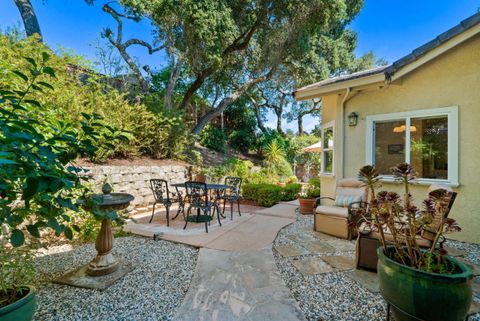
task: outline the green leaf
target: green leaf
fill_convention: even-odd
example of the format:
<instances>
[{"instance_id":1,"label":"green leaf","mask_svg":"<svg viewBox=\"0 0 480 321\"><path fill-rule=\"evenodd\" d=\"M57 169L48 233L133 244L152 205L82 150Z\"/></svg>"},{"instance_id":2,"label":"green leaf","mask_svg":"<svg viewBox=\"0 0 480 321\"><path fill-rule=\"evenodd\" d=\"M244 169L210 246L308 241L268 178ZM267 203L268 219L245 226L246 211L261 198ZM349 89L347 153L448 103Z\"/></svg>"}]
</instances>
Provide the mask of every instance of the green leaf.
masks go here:
<instances>
[{"instance_id":1,"label":"green leaf","mask_svg":"<svg viewBox=\"0 0 480 321\"><path fill-rule=\"evenodd\" d=\"M26 59L30 64L36 68L37 66L36 62L33 58L29 57L24 57L25 61Z\"/></svg>"},{"instance_id":2,"label":"green leaf","mask_svg":"<svg viewBox=\"0 0 480 321\"><path fill-rule=\"evenodd\" d=\"M50 55L46 52L44 52L46 51L42 52L42 58L44 62L48 61L50 59Z\"/></svg>"},{"instance_id":3,"label":"green leaf","mask_svg":"<svg viewBox=\"0 0 480 321\"><path fill-rule=\"evenodd\" d=\"M77 232L80 232L80 227L77 225L72 225L73 230Z\"/></svg>"},{"instance_id":4,"label":"green leaf","mask_svg":"<svg viewBox=\"0 0 480 321\"><path fill-rule=\"evenodd\" d=\"M41 81L39 81L38 84L49 89L53 90L54 88L53 86L48 83Z\"/></svg>"},{"instance_id":5,"label":"green leaf","mask_svg":"<svg viewBox=\"0 0 480 321\"><path fill-rule=\"evenodd\" d=\"M66 227L64 233L68 240L69 238L69 240L73 239L73 231L70 227Z\"/></svg>"},{"instance_id":6,"label":"green leaf","mask_svg":"<svg viewBox=\"0 0 480 321\"><path fill-rule=\"evenodd\" d=\"M37 178L35 177L28 177L26 181L26 183L23 193L22 199L27 200L33 197L37 191L38 190L39 182Z\"/></svg>"},{"instance_id":7,"label":"green leaf","mask_svg":"<svg viewBox=\"0 0 480 321\"><path fill-rule=\"evenodd\" d=\"M26 99L23 101L32 105L34 105L38 107L42 107L42 105L38 101L30 99Z\"/></svg>"},{"instance_id":8,"label":"green leaf","mask_svg":"<svg viewBox=\"0 0 480 321\"><path fill-rule=\"evenodd\" d=\"M17 70L14 70L13 73L24 80L24 81L28 81L29 78L24 74L21 72Z\"/></svg>"},{"instance_id":9,"label":"green leaf","mask_svg":"<svg viewBox=\"0 0 480 321\"><path fill-rule=\"evenodd\" d=\"M56 78L55 72L53 68L46 66L48 67L44 67L43 70L43 72L49 75L54 78Z\"/></svg>"},{"instance_id":10,"label":"green leaf","mask_svg":"<svg viewBox=\"0 0 480 321\"><path fill-rule=\"evenodd\" d=\"M29 233L33 236L37 238L40 238L40 233L38 227L34 225L28 225L26 226Z\"/></svg>"},{"instance_id":11,"label":"green leaf","mask_svg":"<svg viewBox=\"0 0 480 321\"><path fill-rule=\"evenodd\" d=\"M15 247L18 247L24 244L25 239L24 235L22 231L18 229L14 229L12 232L10 242L11 240L11 244Z\"/></svg>"}]
</instances>

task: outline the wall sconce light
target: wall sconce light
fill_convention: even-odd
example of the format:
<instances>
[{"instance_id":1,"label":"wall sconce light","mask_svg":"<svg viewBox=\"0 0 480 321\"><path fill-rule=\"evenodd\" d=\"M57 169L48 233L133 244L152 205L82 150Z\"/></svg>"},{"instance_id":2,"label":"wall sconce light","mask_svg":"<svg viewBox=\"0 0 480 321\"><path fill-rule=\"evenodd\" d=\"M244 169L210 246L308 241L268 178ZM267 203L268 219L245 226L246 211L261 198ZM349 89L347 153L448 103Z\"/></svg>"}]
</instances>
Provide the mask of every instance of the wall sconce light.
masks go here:
<instances>
[{"instance_id":1,"label":"wall sconce light","mask_svg":"<svg viewBox=\"0 0 480 321\"><path fill-rule=\"evenodd\" d=\"M358 118L358 113L354 112L352 112L348 115L349 125L350 127L354 127L357 126Z\"/></svg>"}]
</instances>

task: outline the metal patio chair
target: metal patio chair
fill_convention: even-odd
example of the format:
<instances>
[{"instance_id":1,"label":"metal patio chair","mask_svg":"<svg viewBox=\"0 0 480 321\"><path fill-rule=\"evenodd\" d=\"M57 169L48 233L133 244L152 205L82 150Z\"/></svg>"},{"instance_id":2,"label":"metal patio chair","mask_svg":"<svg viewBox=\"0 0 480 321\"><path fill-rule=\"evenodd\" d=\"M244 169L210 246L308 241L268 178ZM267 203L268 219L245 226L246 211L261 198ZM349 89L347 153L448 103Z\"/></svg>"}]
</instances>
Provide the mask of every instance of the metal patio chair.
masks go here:
<instances>
[{"instance_id":1,"label":"metal patio chair","mask_svg":"<svg viewBox=\"0 0 480 321\"><path fill-rule=\"evenodd\" d=\"M170 208L174 203L178 203L179 207L176 216L171 219L175 219L181 211L185 217L184 210L184 201L181 192L176 189L176 192L170 192L169 190L168 181L161 179L150 179L150 186L154 196L155 201L154 201L151 218L149 222L150 223L152 222L155 212L155 204L161 204L165 206L166 210L167 226L169 226L169 220Z\"/></svg>"},{"instance_id":2,"label":"metal patio chair","mask_svg":"<svg viewBox=\"0 0 480 321\"><path fill-rule=\"evenodd\" d=\"M213 219L216 211L219 225L221 226L220 215L218 205L215 201L211 201L206 184L202 182L191 181L185 182L186 196L186 200L189 204L186 215L184 228L185 230L189 221L198 222L204 222L206 231L208 234L208 226ZM197 210L197 214L192 216L190 215L193 208Z\"/></svg>"},{"instance_id":3,"label":"metal patio chair","mask_svg":"<svg viewBox=\"0 0 480 321\"><path fill-rule=\"evenodd\" d=\"M237 202L238 212L239 216L241 216L240 205L240 197L241 199L240 192L241 188L242 178L236 177L230 177L230 176L225 178L225 185L230 186L224 190L220 198L223 200L223 208L222 213L225 214L225 206L227 201L230 202L231 210L231 219L233 219L233 206L235 202Z\"/></svg>"}]
</instances>

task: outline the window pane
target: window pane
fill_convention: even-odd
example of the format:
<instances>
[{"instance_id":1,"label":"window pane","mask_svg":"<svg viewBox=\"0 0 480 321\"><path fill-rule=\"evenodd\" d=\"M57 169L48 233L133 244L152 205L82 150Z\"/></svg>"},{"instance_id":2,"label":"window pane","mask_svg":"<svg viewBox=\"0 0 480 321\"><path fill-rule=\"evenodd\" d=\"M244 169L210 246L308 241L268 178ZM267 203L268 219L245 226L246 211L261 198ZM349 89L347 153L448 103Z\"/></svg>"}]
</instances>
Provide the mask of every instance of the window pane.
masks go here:
<instances>
[{"instance_id":1,"label":"window pane","mask_svg":"<svg viewBox=\"0 0 480 321\"><path fill-rule=\"evenodd\" d=\"M324 129L323 134L323 148L325 149L329 149L333 148L333 128L332 127Z\"/></svg>"},{"instance_id":2,"label":"window pane","mask_svg":"<svg viewBox=\"0 0 480 321\"><path fill-rule=\"evenodd\" d=\"M333 151L324 151L324 173L333 173Z\"/></svg>"},{"instance_id":3,"label":"window pane","mask_svg":"<svg viewBox=\"0 0 480 321\"><path fill-rule=\"evenodd\" d=\"M405 120L397 121L375 122L375 166L378 172L383 175L391 175L391 168L398 164L398 163L405 162L405 145L406 129Z\"/></svg>"},{"instance_id":4,"label":"window pane","mask_svg":"<svg viewBox=\"0 0 480 321\"><path fill-rule=\"evenodd\" d=\"M421 118L411 119L411 150L410 155L412 164L418 173L418 176L422 178L443 179L448 179L448 117L445 116L430 118Z\"/></svg>"}]
</instances>

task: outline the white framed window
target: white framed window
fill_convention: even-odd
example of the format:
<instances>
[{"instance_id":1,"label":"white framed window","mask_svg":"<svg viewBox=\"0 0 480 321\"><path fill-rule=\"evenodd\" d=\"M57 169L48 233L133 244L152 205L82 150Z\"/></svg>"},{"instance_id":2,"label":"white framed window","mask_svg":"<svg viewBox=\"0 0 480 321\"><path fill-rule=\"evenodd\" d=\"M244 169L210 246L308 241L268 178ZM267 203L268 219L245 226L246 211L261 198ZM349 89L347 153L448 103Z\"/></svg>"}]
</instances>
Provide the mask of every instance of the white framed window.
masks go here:
<instances>
[{"instance_id":1,"label":"white framed window","mask_svg":"<svg viewBox=\"0 0 480 321\"><path fill-rule=\"evenodd\" d=\"M417 182L426 184L435 183L443 183L458 186L458 106L450 107L436 108L406 112L367 116L366 164L373 164L386 181L391 180L391 168L401 162L411 163L418 173Z\"/></svg>"},{"instance_id":2,"label":"white framed window","mask_svg":"<svg viewBox=\"0 0 480 321\"><path fill-rule=\"evenodd\" d=\"M322 154L321 173L325 175L333 175L334 171L334 135L335 123L336 122L332 121L322 125Z\"/></svg>"}]
</instances>

